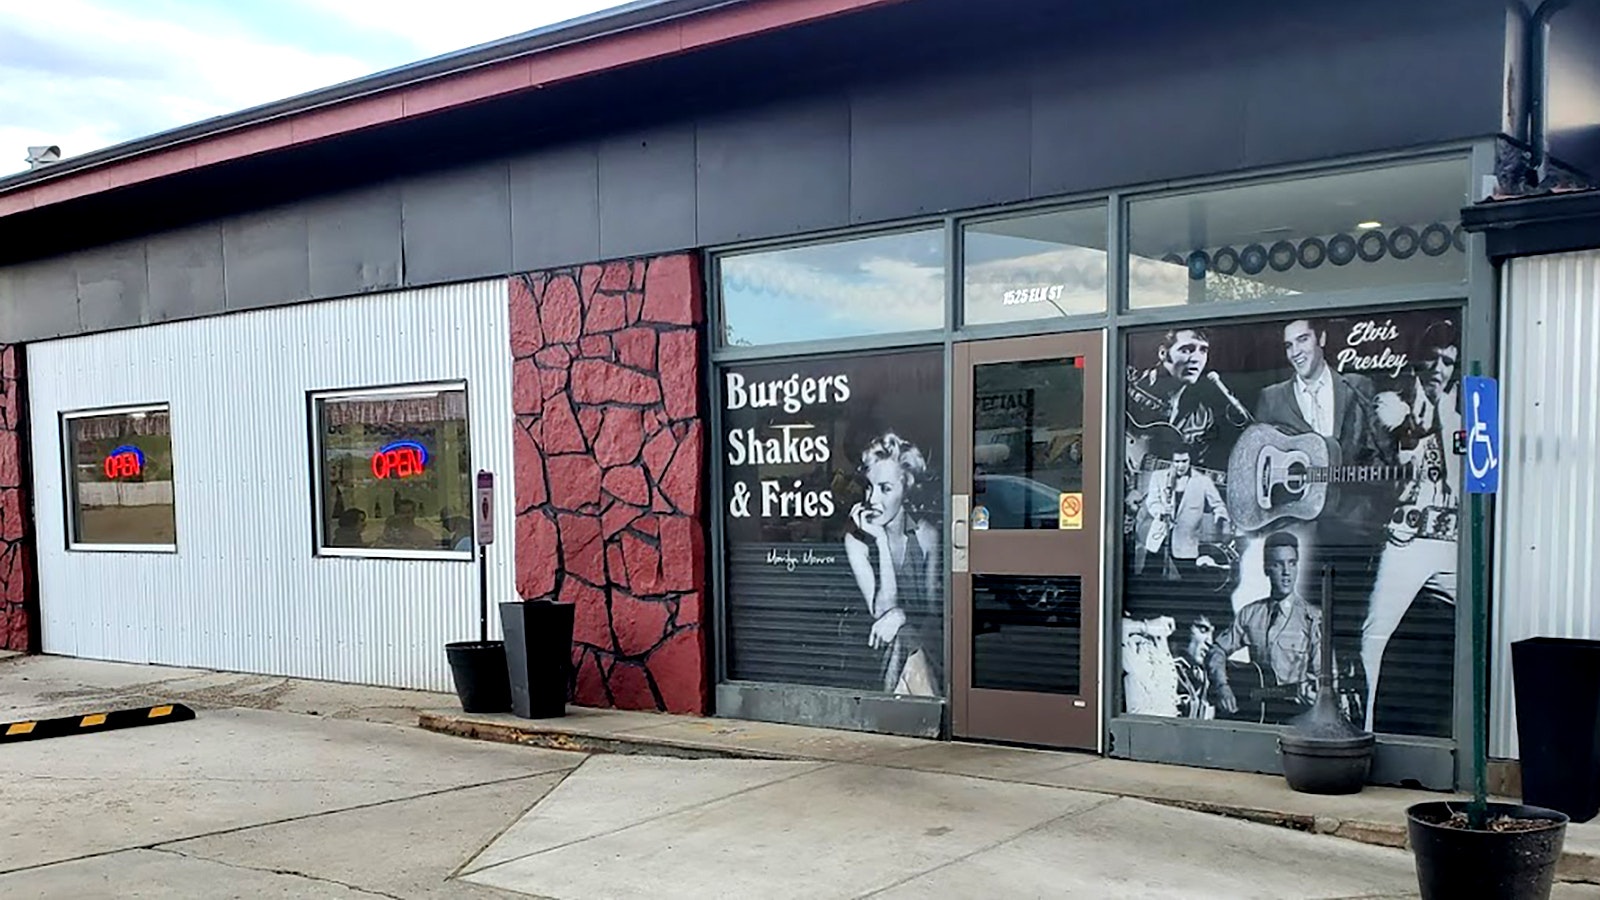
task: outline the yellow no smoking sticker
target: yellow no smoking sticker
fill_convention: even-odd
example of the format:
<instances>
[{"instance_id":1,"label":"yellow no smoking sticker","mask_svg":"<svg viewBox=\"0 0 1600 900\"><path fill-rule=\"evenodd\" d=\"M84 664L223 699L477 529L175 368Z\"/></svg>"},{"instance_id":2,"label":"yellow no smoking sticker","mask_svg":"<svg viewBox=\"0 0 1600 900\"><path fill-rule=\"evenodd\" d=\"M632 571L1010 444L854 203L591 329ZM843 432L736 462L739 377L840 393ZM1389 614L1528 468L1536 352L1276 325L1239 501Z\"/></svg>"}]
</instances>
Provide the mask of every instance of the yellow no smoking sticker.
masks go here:
<instances>
[{"instance_id":1,"label":"yellow no smoking sticker","mask_svg":"<svg viewBox=\"0 0 1600 900\"><path fill-rule=\"evenodd\" d=\"M1059 528L1063 530L1081 530L1083 526L1083 493L1070 493L1062 492L1059 499Z\"/></svg>"}]
</instances>

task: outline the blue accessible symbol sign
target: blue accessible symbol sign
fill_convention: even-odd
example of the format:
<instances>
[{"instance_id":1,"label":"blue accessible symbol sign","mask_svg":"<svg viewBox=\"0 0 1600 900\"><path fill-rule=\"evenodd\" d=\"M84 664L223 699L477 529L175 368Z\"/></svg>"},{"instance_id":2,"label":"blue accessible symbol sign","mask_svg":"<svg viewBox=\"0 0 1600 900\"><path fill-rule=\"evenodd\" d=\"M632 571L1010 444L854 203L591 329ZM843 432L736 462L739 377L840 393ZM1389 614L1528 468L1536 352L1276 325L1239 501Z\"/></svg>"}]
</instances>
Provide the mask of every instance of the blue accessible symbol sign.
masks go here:
<instances>
[{"instance_id":1,"label":"blue accessible symbol sign","mask_svg":"<svg viewBox=\"0 0 1600 900\"><path fill-rule=\"evenodd\" d=\"M1465 393L1464 428L1466 435L1466 491L1475 494L1490 494L1498 492L1500 483L1501 457L1498 383L1494 378L1469 376L1463 379Z\"/></svg>"}]
</instances>

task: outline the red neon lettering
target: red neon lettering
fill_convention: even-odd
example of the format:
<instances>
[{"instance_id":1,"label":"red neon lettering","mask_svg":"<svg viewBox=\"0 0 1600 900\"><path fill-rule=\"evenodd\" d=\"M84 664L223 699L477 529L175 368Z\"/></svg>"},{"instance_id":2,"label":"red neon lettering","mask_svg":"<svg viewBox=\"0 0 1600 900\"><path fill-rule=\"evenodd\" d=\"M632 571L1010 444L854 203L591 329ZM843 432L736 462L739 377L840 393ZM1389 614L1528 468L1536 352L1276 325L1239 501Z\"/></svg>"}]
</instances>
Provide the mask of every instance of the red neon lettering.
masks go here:
<instances>
[{"instance_id":1,"label":"red neon lettering","mask_svg":"<svg viewBox=\"0 0 1600 900\"><path fill-rule=\"evenodd\" d=\"M132 453L125 452L107 457L103 465L103 472L110 479L137 477L141 474L141 467L139 457Z\"/></svg>"},{"instance_id":2,"label":"red neon lettering","mask_svg":"<svg viewBox=\"0 0 1600 900\"><path fill-rule=\"evenodd\" d=\"M423 474L425 467L420 451L413 447L398 447L389 451L374 454L371 461L371 470L377 479L406 478Z\"/></svg>"}]
</instances>

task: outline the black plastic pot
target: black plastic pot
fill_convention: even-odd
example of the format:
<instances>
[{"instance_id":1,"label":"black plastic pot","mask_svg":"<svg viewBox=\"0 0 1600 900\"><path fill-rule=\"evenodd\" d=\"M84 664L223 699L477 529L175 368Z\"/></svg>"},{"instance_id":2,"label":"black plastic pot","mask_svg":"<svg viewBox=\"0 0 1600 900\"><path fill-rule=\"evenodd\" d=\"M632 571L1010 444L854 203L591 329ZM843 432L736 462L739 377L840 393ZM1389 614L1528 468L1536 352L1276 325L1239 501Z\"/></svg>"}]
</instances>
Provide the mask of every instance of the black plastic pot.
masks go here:
<instances>
[{"instance_id":1,"label":"black plastic pot","mask_svg":"<svg viewBox=\"0 0 1600 900\"><path fill-rule=\"evenodd\" d=\"M1344 738L1328 738L1296 733L1287 733L1278 738L1283 772L1291 789L1300 792L1335 795L1361 792L1369 773L1375 742L1374 735L1365 734Z\"/></svg>"},{"instance_id":2,"label":"black plastic pot","mask_svg":"<svg viewBox=\"0 0 1600 900\"><path fill-rule=\"evenodd\" d=\"M1588 822L1600 814L1600 641L1538 637L1511 643L1523 803L1564 812L1575 822Z\"/></svg>"},{"instance_id":3,"label":"black plastic pot","mask_svg":"<svg viewBox=\"0 0 1600 900\"><path fill-rule=\"evenodd\" d=\"M495 713L507 711L511 706L505 647L499 640L446 643L446 651L456 691L464 712L475 713Z\"/></svg>"},{"instance_id":4,"label":"black plastic pot","mask_svg":"<svg viewBox=\"0 0 1600 900\"><path fill-rule=\"evenodd\" d=\"M1477 831L1447 827L1440 824L1468 806L1465 801L1437 802L1418 803L1407 810L1409 841L1415 860L1422 900L1451 900L1469 897L1479 900L1542 900L1549 898L1562 849L1568 817L1559 811L1523 805L1493 803L1487 804L1489 821L1502 817L1537 820L1548 824L1536 830L1503 832Z\"/></svg>"},{"instance_id":5,"label":"black plastic pot","mask_svg":"<svg viewBox=\"0 0 1600 900\"><path fill-rule=\"evenodd\" d=\"M572 639L576 605L543 600L499 603L503 634L505 638L512 713L523 718L551 718L564 716L571 677Z\"/></svg>"}]
</instances>

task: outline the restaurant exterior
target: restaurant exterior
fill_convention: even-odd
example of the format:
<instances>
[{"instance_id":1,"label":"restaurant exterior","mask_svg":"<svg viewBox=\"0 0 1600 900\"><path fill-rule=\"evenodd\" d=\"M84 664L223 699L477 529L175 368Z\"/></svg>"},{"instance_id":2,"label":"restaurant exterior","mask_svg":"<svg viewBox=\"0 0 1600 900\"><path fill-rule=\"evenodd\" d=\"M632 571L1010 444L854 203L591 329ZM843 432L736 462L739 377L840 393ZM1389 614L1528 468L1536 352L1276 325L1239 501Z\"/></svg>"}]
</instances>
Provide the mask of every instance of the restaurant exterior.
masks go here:
<instances>
[{"instance_id":1,"label":"restaurant exterior","mask_svg":"<svg viewBox=\"0 0 1600 900\"><path fill-rule=\"evenodd\" d=\"M956 0L668 0L640 4L0 180L0 306L8 403L0 459L5 488L7 645L56 653L448 690L442 643L475 633L473 473L496 472L504 499L488 556L493 593L575 603L575 702L1056 748L1215 768L1277 772L1277 734L1313 700L1324 618L1330 621L1339 710L1379 736L1373 781L1448 789L1458 782L1472 725L1470 561L1497 540L1470 541L1457 445L1462 374L1503 372L1499 272L1462 208L1523 186L1527 170L1570 184L1599 159L1582 126L1600 118L1579 104L1598 21L1575 9L1541 27L1521 5L1479 0L1309 8L1273 3L1096 5L1004 0L979 14Z\"/></svg>"}]
</instances>

